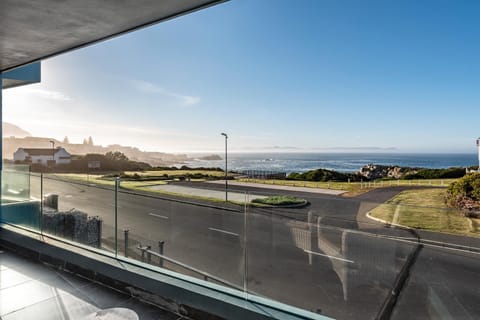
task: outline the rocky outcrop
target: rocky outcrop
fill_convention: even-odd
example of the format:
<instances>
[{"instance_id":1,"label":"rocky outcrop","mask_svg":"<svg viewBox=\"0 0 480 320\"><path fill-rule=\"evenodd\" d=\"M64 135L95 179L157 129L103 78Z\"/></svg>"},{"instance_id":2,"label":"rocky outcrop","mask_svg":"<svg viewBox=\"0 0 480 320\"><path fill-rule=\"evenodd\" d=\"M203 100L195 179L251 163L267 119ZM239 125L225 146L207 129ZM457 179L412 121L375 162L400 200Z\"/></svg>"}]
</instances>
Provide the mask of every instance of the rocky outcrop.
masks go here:
<instances>
[{"instance_id":1,"label":"rocky outcrop","mask_svg":"<svg viewBox=\"0 0 480 320\"><path fill-rule=\"evenodd\" d=\"M210 161L215 160L222 160L222 156L221 158L220 156L215 154L210 154L212 155L203 156L198 159L201 160L206 160Z\"/></svg>"},{"instance_id":2,"label":"rocky outcrop","mask_svg":"<svg viewBox=\"0 0 480 320\"><path fill-rule=\"evenodd\" d=\"M369 180L385 178L399 179L403 177L404 175L409 174L413 174L419 171L413 168L396 166L389 166L381 165L369 164L364 166L359 170L359 174Z\"/></svg>"}]
</instances>

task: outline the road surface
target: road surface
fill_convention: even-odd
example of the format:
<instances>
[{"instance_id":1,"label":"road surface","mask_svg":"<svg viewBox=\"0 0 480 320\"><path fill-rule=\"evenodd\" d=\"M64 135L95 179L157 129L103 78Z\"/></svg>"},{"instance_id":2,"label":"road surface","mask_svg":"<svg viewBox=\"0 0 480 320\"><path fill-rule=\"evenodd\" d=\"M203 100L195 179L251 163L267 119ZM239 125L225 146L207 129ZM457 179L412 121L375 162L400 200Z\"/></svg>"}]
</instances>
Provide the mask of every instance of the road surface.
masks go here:
<instances>
[{"instance_id":1,"label":"road surface","mask_svg":"<svg viewBox=\"0 0 480 320\"><path fill-rule=\"evenodd\" d=\"M402 269L406 269L407 258L417 247L416 243L400 241L413 236L409 231L386 228L381 224L363 219L365 213L393 195L389 194L377 195L380 201L372 202L373 195L366 195L361 199L344 199L329 195L300 194L309 200L311 206L301 209L268 209L248 208L246 213L240 205L236 211L129 193L120 191L118 198L119 251L124 252L122 229L129 229L129 255L138 258L137 244L150 245L155 249L160 241L164 241L164 255L225 280L243 289L245 280L249 292L270 298L339 319L374 319L389 297ZM480 317L478 283L480 276L480 260L478 255L453 250L424 247L408 270L412 272L392 313L395 319L412 318L435 318L442 310L472 318ZM44 179L44 193L55 193L59 195L59 210L64 211L75 208L92 216L101 216L104 222L103 240L106 247L112 248L114 241L114 194L113 190L49 179ZM166 267L194 276L191 271L166 263ZM38 181L33 179L32 190L38 190ZM400 240L383 238L382 235L401 237Z\"/></svg>"}]
</instances>

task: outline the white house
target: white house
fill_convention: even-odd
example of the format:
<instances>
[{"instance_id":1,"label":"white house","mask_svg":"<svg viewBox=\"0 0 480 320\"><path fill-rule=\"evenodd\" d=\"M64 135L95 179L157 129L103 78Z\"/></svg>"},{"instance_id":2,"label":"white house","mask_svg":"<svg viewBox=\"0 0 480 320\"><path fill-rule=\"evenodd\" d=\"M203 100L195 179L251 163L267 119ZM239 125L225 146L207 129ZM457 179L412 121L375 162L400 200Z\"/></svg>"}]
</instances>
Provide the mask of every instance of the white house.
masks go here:
<instances>
[{"instance_id":1,"label":"white house","mask_svg":"<svg viewBox=\"0 0 480 320\"><path fill-rule=\"evenodd\" d=\"M15 162L25 162L35 164L40 164L45 165L51 163L53 159L55 164L69 164L71 161L71 154L61 147L57 147L57 148L53 150L50 148L19 148L13 155Z\"/></svg>"}]
</instances>

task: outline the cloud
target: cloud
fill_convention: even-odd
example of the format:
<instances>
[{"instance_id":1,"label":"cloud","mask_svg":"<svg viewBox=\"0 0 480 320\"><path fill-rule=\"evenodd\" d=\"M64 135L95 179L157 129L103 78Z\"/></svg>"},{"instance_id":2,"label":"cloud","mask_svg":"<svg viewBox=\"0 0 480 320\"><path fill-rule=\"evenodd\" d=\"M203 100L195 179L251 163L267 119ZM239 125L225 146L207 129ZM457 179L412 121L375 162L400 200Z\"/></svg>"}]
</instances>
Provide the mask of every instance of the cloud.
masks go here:
<instances>
[{"instance_id":1,"label":"cloud","mask_svg":"<svg viewBox=\"0 0 480 320\"><path fill-rule=\"evenodd\" d=\"M63 93L62 92L49 90L36 88L27 88L25 91L26 94L32 95L36 96L40 98L59 101L70 101L71 99L69 96Z\"/></svg>"},{"instance_id":2,"label":"cloud","mask_svg":"<svg viewBox=\"0 0 480 320\"><path fill-rule=\"evenodd\" d=\"M185 95L170 91L169 91L162 87L152 83L146 81L138 80L132 80L131 82L135 89L142 92L152 94L159 94L164 96L173 98L179 100L180 104L184 106L192 106L197 104L201 101L200 97Z\"/></svg>"}]
</instances>

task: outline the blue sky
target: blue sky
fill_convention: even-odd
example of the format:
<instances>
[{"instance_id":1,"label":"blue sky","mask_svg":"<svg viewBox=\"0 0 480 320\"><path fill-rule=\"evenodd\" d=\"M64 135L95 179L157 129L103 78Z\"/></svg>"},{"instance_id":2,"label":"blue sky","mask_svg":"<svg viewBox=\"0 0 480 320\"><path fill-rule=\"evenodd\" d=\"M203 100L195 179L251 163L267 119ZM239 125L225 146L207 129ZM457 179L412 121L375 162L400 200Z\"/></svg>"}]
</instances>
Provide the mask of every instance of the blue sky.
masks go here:
<instances>
[{"instance_id":1,"label":"blue sky","mask_svg":"<svg viewBox=\"0 0 480 320\"><path fill-rule=\"evenodd\" d=\"M38 136L46 136L80 142L91 134L96 143L132 145L147 150L178 152L223 150L223 141L220 132L229 132L231 151L316 151L345 150L393 152L475 152L475 140L480 134L478 119L480 115L480 2L471 0L379 1L300 0L296 1L234 0L226 3L70 53L44 61L42 84L4 91L4 120L17 124Z\"/></svg>"}]
</instances>

